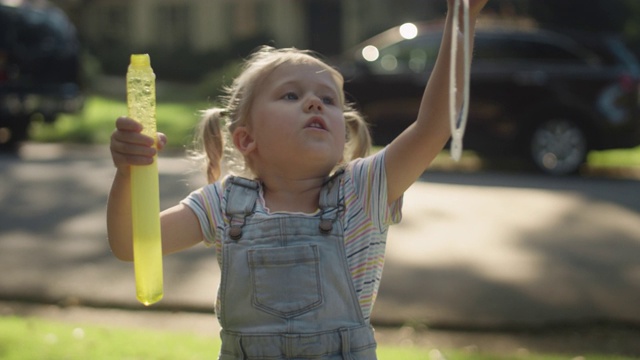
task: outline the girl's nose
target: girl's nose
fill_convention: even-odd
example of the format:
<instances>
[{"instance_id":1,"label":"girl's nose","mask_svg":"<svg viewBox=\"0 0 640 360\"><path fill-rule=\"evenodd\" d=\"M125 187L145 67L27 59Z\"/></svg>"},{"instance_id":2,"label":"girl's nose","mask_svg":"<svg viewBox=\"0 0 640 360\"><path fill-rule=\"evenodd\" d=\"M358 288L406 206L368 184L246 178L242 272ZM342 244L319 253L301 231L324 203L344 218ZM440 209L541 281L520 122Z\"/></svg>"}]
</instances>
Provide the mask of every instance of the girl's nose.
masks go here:
<instances>
[{"instance_id":1,"label":"girl's nose","mask_svg":"<svg viewBox=\"0 0 640 360\"><path fill-rule=\"evenodd\" d=\"M307 101L305 105L305 109L308 111L322 111L323 107L323 104L320 98L316 96L311 96Z\"/></svg>"}]
</instances>

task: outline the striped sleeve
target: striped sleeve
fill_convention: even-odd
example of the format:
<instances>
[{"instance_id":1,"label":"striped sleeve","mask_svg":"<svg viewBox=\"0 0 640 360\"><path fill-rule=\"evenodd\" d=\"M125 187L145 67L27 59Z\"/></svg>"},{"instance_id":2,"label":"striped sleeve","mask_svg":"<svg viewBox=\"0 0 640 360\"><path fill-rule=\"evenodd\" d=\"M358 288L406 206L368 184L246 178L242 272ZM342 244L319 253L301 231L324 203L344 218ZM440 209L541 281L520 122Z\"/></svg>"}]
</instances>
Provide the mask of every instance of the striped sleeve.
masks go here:
<instances>
[{"instance_id":1,"label":"striped sleeve","mask_svg":"<svg viewBox=\"0 0 640 360\"><path fill-rule=\"evenodd\" d=\"M181 202L193 210L199 221L205 244L210 245L218 243L218 236L224 232L224 221L222 209L224 205L224 188L222 182L215 182L194 191L183 200Z\"/></svg>"},{"instance_id":2,"label":"striped sleeve","mask_svg":"<svg viewBox=\"0 0 640 360\"><path fill-rule=\"evenodd\" d=\"M352 169L352 175L354 190L368 216L372 219L380 232L384 232L388 226L399 223L401 218L402 197L390 205L387 204L387 182L384 161L386 152L386 148L372 156L362 159L358 159L351 163Z\"/></svg>"},{"instance_id":3,"label":"striped sleeve","mask_svg":"<svg viewBox=\"0 0 640 360\"><path fill-rule=\"evenodd\" d=\"M345 207L344 240L348 264L354 286L365 320L369 321L371 313L377 294L383 270L387 235L389 226L399 222L401 218L402 197L390 205L387 204L387 192L383 150L370 157L353 161L348 165L343 186L343 192Z\"/></svg>"}]
</instances>

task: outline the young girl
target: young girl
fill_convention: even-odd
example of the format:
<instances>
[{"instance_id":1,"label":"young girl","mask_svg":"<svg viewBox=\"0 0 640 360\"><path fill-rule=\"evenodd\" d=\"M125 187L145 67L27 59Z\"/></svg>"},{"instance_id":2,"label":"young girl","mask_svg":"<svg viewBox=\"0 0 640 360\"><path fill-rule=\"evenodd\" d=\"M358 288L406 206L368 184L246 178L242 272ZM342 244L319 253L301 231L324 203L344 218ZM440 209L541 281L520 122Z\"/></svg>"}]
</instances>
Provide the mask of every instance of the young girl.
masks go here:
<instances>
[{"instance_id":1,"label":"young girl","mask_svg":"<svg viewBox=\"0 0 640 360\"><path fill-rule=\"evenodd\" d=\"M370 144L367 128L361 117L346 104L342 89L343 79L337 71L305 51L262 47L247 60L243 72L230 86L223 108L207 110L201 124L201 135L210 184L192 193L179 204L161 212L163 252L167 254L182 250L203 241L214 246L222 275L215 311L222 327L220 359L375 359L376 344L369 320L381 277L388 226L400 221L403 192L421 175L449 138L449 68L451 64L462 68L462 55L450 60L450 47L452 36L452 15L448 15L440 53L424 95L417 121L383 150L372 156L363 158ZM107 218L110 247L118 258L129 261L133 259L130 208L130 166L150 164L155 151L151 146L155 140L140 134L141 125L125 117L117 119L110 147L117 170L109 197ZM487 0L470 0L471 34L477 16ZM157 147L162 148L167 139L160 133ZM231 174L220 180L221 173Z\"/></svg>"}]
</instances>

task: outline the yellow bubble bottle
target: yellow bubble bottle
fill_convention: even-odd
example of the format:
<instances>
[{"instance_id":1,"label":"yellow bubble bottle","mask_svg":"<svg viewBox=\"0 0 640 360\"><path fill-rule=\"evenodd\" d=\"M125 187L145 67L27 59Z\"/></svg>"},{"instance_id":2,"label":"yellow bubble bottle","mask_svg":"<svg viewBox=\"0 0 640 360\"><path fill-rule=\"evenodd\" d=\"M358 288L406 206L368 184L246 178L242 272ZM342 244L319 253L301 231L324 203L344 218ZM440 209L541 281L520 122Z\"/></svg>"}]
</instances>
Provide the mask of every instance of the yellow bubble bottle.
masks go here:
<instances>
[{"instance_id":1,"label":"yellow bubble bottle","mask_svg":"<svg viewBox=\"0 0 640 360\"><path fill-rule=\"evenodd\" d=\"M143 304L147 306L159 301L163 296L162 246L161 241L159 195L159 179L157 161L155 156L152 165L131 167L131 194L134 266L136 286L136 298ZM144 125L142 133L155 138L157 147L156 120L155 75L150 65L150 58L148 54L133 54L127 73L127 96L128 116Z\"/></svg>"}]
</instances>

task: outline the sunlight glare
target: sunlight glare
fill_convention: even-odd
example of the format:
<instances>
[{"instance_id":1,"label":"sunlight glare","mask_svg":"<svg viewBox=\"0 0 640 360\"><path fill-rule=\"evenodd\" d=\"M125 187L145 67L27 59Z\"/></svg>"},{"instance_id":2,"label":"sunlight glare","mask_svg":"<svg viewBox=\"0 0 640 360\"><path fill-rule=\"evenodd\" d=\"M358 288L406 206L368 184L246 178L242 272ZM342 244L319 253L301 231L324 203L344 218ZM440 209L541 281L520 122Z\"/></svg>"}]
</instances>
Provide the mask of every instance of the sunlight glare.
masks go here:
<instances>
[{"instance_id":1,"label":"sunlight glare","mask_svg":"<svg viewBox=\"0 0 640 360\"><path fill-rule=\"evenodd\" d=\"M379 55L379 51L378 51L377 47L376 47L372 45L368 45L362 49L362 54L363 58L367 61L372 62L378 59Z\"/></svg>"},{"instance_id":2,"label":"sunlight glare","mask_svg":"<svg viewBox=\"0 0 640 360\"><path fill-rule=\"evenodd\" d=\"M406 23L402 25L401 25L399 29L400 35L405 39L412 39L416 37L418 33L418 30L416 25L412 23Z\"/></svg>"}]
</instances>

